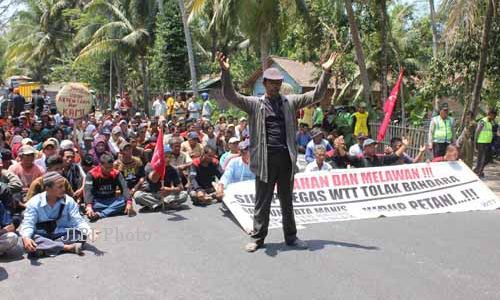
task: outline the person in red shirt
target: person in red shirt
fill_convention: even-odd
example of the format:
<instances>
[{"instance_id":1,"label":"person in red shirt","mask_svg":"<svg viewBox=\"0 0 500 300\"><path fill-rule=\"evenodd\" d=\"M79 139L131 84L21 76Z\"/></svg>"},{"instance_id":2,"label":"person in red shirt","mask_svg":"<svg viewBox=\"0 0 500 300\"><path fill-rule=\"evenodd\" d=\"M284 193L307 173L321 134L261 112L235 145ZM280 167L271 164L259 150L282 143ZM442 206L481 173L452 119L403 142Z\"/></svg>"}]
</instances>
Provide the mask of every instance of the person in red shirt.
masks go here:
<instances>
[{"instance_id":1,"label":"person in red shirt","mask_svg":"<svg viewBox=\"0 0 500 300\"><path fill-rule=\"evenodd\" d=\"M8 170L13 173L19 177L22 183L22 193L23 199L26 194L29 188L31 183L37 178L43 175L43 171L34 163L36 150L32 146L26 145L20 148L18 154L20 158L20 162L16 164L10 166ZM22 208L24 203L19 203ZM23 202L25 202L29 199L24 199Z\"/></svg>"},{"instance_id":2,"label":"person in red shirt","mask_svg":"<svg viewBox=\"0 0 500 300\"><path fill-rule=\"evenodd\" d=\"M445 155L443 156L436 157L431 161L434 162L453 161L457 161L459 158L459 149L456 145L452 144L451 144L447 146Z\"/></svg>"}]
</instances>

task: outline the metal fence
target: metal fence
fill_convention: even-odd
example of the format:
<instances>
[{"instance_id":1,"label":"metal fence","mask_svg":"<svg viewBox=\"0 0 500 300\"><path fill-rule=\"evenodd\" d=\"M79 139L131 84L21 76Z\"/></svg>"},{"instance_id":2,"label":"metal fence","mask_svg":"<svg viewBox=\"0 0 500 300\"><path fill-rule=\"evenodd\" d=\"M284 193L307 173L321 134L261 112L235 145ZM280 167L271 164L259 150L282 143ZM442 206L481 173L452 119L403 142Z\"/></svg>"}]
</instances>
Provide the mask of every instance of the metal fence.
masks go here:
<instances>
[{"instance_id":1,"label":"metal fence","mask_svg":"<svg viewBox=\"0 0 500 300\"><path fill-rule=\"evenodd\" d=\"M418 127L408 126L404 127L399 125L389 125L386 132L385 138L380 142L384 145L390 145L390 140L394 137L405 137L409 140L410 144L406 152L408 154L412 157L414 157L418 154L420 146L427 144L428 127ZM380 123L374 122L370 122L370 129L372 137L376 138L378 134L380 126Z\"/></svg>"}]
</instances>

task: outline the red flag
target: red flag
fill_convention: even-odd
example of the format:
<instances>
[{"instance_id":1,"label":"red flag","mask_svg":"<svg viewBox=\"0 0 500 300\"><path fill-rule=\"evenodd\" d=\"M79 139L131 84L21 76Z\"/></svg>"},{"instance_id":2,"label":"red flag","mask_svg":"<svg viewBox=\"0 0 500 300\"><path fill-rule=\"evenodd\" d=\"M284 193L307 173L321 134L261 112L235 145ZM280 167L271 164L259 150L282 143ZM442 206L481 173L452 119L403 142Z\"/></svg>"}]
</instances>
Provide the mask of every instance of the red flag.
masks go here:
<instances>
[{"instance_id":1,"label":"red flag","mask_svg":"<svg viewBox=\"0 0 500 300\"><path fill-rule=\"evenodd\" d=\"M162 180L163 180L165 173L166 165L165 160L164 153L163 134L162 129L159 129L158 135L156 143L151 162L152 169L156 172L160 174Z\"/></svg>"},{"instance_id":2,"label":"red flag","mask_svg":"<svg viewBox=\"0 0 500 300\"><path fill-rule=\"evenodd\" d=\"M405 70L401 69L398 79L395 85L392 90L390 96L386 100L384 106L384 110L385 116L383 121L380 127L377 137L378 142L382 141L384 138L392 116L397 99L403 77L403 71Z\"/></svg>"}]
</instances>

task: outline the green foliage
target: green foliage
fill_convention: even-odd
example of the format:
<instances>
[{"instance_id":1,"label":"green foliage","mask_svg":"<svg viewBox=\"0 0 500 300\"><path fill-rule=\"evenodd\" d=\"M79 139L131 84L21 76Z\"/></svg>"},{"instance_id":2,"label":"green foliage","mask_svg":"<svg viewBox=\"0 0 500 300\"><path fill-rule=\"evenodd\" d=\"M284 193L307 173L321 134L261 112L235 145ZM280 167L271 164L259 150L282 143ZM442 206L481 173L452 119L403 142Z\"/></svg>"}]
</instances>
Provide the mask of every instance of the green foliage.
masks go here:
<instances>
[{"instance_id":1,"label":"green foliage","mask_svg":"<svg viewBox=\"0 0 500 300\"><path fill-rule=\"evenodd\" d=\"M171 90L183 90L188 86L190 79L187 50L180 11L176 0L166 0L164 4L165 15L158 13L156 28L155 42L153 47L151 61L151 67L152 85L155 89L160 91Z\"/></svg>"}]
</instances>

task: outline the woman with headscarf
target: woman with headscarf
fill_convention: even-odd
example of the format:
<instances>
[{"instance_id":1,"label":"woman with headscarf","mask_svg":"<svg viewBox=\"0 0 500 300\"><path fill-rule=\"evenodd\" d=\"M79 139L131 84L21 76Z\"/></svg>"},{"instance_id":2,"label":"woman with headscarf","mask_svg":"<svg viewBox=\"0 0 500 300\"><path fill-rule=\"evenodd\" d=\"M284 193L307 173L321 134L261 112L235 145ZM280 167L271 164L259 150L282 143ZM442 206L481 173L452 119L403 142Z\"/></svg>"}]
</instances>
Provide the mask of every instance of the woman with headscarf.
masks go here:
<instances>
[{"instance_id":1,"label":"woman with headscarf","mask_svg":"<svg viewBox=\"0 0 500 300\"><path fill-rule=\"evenodd\" d=\"M94 144L94 148L90 150L88 154L92 156L93 158L93 163L94 165L98 165L100 160L101 155L105 153L111 153L111 152L104 136L98 136Z\"/></svg>"}]
</instances>

